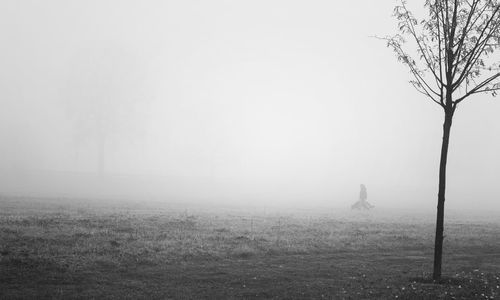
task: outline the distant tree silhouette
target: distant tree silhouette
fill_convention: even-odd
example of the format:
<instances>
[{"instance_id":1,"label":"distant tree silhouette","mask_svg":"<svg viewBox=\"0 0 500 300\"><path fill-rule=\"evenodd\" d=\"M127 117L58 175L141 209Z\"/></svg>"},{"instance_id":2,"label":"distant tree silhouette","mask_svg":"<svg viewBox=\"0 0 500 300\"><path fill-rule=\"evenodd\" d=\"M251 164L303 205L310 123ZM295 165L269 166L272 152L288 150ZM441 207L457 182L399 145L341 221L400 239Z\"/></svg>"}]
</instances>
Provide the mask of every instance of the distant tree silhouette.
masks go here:
<instances>
[{"instance_id":1,"label":"distant tree silhouette","mask_svg":"<svg viewBox=\"0 0 500 300\"><path fill-rule=\"evenodd\" d=\"M424 95L443 109L444 113L443 133L439 172L439 184L435 244L433 279L437 281L441 279L445 193L446 183L446 170L450 132L453 117L458 105L466 99L475 94L482 93L491 93L494 97L500 88L499 79L500 75L499 58L493 58L500 45L500 2L496 0L426 0L424 5L428 12L428 16L422 20L417 19L407 7L406 1L401 0L400 4L394 8L394 15L398 22L399 33L393 36L382 38L387 41L387 46L393 49L396 54L398 60L407 66L412 76L410 82L416 90ZM414 55L416 59L411 56L405 47L407 39L412 42L415 49Z\"/></svg>"},{"instance_id":2,"label":"distant tree silhouette","mask_svg":"<svg viewBox=\"0 0 500 300\"><path fill-rule=\"evenodd\" d=\"M88 142L93 143L96 149L97 167L98 174L103 174L106 170L107 153L112 143L120 140L131 139L139 136L141 117L146 103L143 90L142 73L141 68L135 60L135 56L129 53L124 49L115 45L102 44L78 52L70 67L65 87L65 105L68 116L72 122L74 142L78 154L78 147Z\"/></svg>"}]
</instances>

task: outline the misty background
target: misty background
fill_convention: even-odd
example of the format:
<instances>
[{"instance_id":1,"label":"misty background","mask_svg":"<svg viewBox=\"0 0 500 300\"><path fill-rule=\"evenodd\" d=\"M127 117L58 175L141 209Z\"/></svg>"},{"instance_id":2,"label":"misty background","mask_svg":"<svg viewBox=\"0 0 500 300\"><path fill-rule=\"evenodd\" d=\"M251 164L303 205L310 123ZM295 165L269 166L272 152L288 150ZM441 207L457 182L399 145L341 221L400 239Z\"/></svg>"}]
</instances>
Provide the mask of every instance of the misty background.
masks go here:
<instances>
[{"instance_id":1,"label":"misty background","mask_svg":"<svg viewBox=\"0 0 500 300\"><path fill-rule=\"evenodd\" d=\"M348 206L357 200L360 182L368 187L368 201L378 207L435 209L443 114L439 107L414 90L408 82L410 75L381 40L372 38L396 32L396 23L391 16L395 1L359 1L355 3L324 1L65 1L5 0L0 3L0 194L54 197L107 197L148 200L267 205L271 204ZM448 164L447 208L499 210L500 146L500 99L479 94L460 105L454 119Z\"/></svg>"}]
</instances>

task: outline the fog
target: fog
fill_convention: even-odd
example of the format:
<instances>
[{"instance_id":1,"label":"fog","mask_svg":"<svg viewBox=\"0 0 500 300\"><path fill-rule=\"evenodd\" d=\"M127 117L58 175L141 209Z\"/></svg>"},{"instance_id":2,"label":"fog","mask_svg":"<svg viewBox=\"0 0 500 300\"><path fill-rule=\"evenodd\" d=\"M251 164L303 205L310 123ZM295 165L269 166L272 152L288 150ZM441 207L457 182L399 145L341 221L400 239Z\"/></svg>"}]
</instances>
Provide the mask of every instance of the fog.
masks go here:
<instances>
[{"instance_id":1,"label":"fog","mask_svg":"<svg viewBox=\"0 0 500 300\"><path fill-rule=\"evenodd\" d=\"M354 3L333 1L67 1L4 0L0 5L0 194L54 197L89 197L165 201L235 204L349 207L358 197L360 183L366 184L369 202L376 206L434 210L437 197L437 180L443 113L439 107L414 90L408 82L410 75L381 40L372 37L396 33L397 27L391 15L395 1L359 1ZM498 180L500 176L500 144L499 99L479 94L460 105L454 119L448 164L447 208L462 210L498 210Z\"/></svg>"}]
</instances>

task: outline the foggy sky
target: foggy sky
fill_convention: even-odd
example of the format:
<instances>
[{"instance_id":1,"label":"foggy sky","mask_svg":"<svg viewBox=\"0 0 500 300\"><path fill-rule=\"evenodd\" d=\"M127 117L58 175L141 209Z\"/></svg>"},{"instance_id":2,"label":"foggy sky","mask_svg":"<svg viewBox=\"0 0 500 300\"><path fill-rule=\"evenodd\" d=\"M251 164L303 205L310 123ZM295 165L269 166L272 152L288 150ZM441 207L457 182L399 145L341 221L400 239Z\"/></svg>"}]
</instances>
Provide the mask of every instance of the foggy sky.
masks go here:
<instances>
[{"instance_id":1,"label":"foggy sky","mask_svg":"<svg viewBox=\"0 0 500 300\"><path fill-rule=\"evenodd\" d=\"M361 182L368 187L368 200L377 206L435 207L443 114L440 108L414 90L408 82L410 75L381 40L371 37L392 34L398 29L391 15L395 1L360 1L354 3L333 1L67 1L4 0L0 5L0 194L93 195L129 195L137 197L189 198L261 203L325 203L348 205L356 200ZM498 180L500 176L500 142L499 99L479 94L460 105L454 118L449 155L447 207L464 209L484 207L498 209Z\"/></svg>"}]
</instances>

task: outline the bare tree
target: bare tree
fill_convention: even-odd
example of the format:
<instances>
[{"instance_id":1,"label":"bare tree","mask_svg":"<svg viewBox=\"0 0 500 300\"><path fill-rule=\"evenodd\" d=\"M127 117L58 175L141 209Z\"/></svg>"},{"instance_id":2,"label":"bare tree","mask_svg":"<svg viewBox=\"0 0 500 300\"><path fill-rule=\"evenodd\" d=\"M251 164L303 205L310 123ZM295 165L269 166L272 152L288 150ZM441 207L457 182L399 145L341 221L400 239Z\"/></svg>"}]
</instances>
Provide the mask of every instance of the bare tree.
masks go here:
<instances>
[{"instance_id":1,"label":"bare tree","mask_svg":"<svg viewBox=\"0 0 500 300\"><path fill-rule=\"evenodd\" d=\"M399 26L399 34L385 38L388 47L393 49L396 54L398 60L407 66L412 76L410 82L416 90L424 95L444 110L443 135L439 171L439 183L434 260L433 279L437 281L441 279L442 252L444 223L444 211L446 180L446 170L450 133L453 117L458 105L471 96L480 93L491 93L494 97L500 87L499 79L500 75L499 60L493 57L500 45L500 0L425 0L425 6L428 16L420 20L408 9L406 0L401 0L400 5L395 7L394 14ZM413 43L414 51L410 54L407 49L407 39Z\"/></svg>"}]
</instances>

